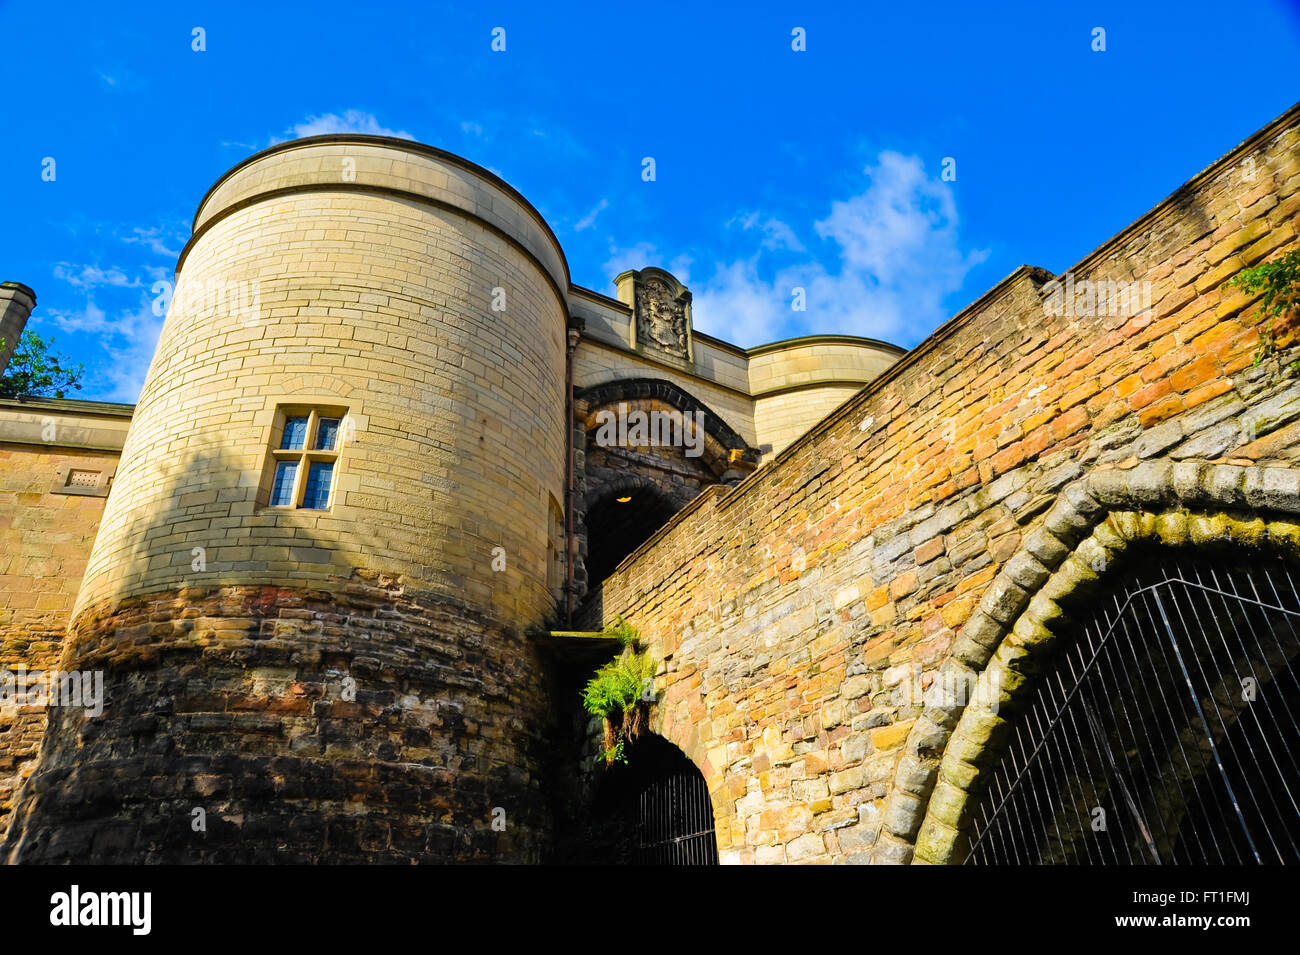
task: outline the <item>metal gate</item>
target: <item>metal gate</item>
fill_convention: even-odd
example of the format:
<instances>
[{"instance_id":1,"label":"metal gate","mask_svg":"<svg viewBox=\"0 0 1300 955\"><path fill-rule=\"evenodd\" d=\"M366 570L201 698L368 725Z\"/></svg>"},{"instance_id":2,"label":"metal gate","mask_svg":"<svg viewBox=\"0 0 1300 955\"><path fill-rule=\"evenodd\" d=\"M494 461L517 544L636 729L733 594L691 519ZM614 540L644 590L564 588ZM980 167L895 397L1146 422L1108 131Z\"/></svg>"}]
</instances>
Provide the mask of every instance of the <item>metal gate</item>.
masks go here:
<instances>
[{"instance_id":1,"label":"metal gate","mask_svg":"<svg viewBox=\"0 0 1300 955\"><path fill-rule=\"evenodd\" d=\"M714 865L718 862L713 814L706 784L701 774L692 765L690 773L675 772L654 780L641 792L639 802L637 863L649 865Z\"/></svg>"},{"instance_id":2,"label":"metal gate","mask_svg":"<svg viewBox=\"0 0 1300 955\"><path fill-rule=\"evenodd\" d=\"M1279 559L1199 556L1166 550L1146 553L1136 571L1118 576L1082 624L1062 634L1056 656L1030 677L1004 711L999 763L980 777L982 795L971 801L969 864L1049 864L1300 863L1300 597L1293 568Z\"/></svg>"},{"instance_id":3,"label":"metal gate","mask_svg":"<svg viewBox=\"0 0 1300 955\"><path fill-rule=\"evenodd\" d=\"M676 747L654 734L643 734L628 750L628 764L611 766L603 789L600 814L614 821L615 844L610 846L609 860L647 865L717 865L718 859L712 804L705 779L692 762Z\"/></svg>"}]
</instances>

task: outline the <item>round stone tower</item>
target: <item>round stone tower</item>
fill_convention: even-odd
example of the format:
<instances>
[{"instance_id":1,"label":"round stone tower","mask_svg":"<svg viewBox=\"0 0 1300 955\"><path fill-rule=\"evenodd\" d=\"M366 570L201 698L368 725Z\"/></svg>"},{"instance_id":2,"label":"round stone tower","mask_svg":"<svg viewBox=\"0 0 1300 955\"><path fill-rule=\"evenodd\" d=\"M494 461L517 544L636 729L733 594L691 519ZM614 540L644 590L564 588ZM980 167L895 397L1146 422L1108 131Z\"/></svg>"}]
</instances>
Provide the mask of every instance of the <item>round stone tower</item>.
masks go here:
<instances>
[{"instance_id":1,"label":"round stone tower","mask_svg":"<svg viewBox=\"0 0 1300 955\"><path fill-rule=\"evenodd\" d=\"M22 790L6 850L13 861L534 861L547 848L549 822L540 778L550 706L541 662L524 632L556 606L558 504L564 500L567 264L553 234L530 203L494 175L446 152L402 140L342 134L288 142L255 155L226 174L202 201L74 613L64 670L104 673L103 713L53 708L39 771Z\"/></svg>"}]
</instances>

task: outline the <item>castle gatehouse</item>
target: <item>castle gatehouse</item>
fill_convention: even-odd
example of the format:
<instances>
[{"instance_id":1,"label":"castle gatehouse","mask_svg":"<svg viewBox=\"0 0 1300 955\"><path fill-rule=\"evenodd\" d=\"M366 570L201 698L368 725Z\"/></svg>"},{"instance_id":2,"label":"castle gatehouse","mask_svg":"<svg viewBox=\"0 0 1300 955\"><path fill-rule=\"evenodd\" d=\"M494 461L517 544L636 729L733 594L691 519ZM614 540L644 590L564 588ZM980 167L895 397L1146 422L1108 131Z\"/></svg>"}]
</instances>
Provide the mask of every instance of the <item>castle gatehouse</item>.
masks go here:
<instances>
[{"instance_id":1,"label":"castle gatehouse","mask_svg":"<svg viewBox=\"0 0 1300 955\"><path fill-rule=\"evenodd\" d=\"M557 238L529 202L489 171L440 150L382 136L334 135L284 142L230 169L200 202L160 341L138 402L0 401L6 571L0 578L0 664L11 671L102 674L102 706L0 705L0 828L9 862L541 861L628 857L696 863L1296 861L1297 721L1300 396L1291 331L1278 325L1262 355L1259 297L1223 287L1240 270L1295 247L1300 204L1300 107L1263 128L1063 274L1023 266L908 352L874 339L826 334L744 349L694 330L690 289L655 266L618 275L613 298L574 284ZM601 768L596 728L577 705L582 682L617 646L599 634L621 616L639 630L654 664L648 723L627 767ZM634 414L691 423L691 442L657 442L605 424ZM0 338L12 339L36 304L32 289L8 282L0 290ZM1060 307L1064 287L1124 290L1121 306Z\"/></svg>"}]
</instances>

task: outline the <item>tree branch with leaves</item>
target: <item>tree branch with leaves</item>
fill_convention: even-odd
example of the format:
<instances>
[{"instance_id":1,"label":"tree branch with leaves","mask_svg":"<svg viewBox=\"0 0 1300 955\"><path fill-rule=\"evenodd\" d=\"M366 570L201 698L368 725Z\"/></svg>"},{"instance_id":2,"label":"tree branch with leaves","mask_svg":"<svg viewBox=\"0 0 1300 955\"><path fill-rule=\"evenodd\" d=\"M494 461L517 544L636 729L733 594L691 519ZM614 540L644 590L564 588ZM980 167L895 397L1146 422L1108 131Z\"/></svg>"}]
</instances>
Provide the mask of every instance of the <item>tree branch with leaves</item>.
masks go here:
<instances>
[{"instance_id":1,"label":"tree branch with leaves","mask_svg":"<svg viewBox=\"0 0 1300 955\"><path fill-rule=\"evenodd\" d=\"M20 336L9 363L0 376L0 398L64 398L67 389L80 390L85 368L79 363L73 366L67 358L52 351L53 337L46 341L34 332L27 331ZM0 350L7 344L0 338Z\"/></svg>"}]
</instances>

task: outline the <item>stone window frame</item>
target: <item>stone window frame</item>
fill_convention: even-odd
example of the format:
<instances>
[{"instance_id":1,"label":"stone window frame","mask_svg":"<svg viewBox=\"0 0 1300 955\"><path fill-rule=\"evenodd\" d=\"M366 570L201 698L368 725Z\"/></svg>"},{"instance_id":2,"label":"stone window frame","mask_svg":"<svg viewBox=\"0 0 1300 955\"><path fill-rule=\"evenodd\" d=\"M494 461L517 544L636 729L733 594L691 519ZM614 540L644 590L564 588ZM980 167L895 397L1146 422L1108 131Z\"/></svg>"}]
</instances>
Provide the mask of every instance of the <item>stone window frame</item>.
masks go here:
<instances>
[{"instance_id":1,"label":"stone window frame","mask_svg":"<svg viewBox=\"0 0 1300 955\"><path fill-rule=\"evenodd\" d=\"M336 505L343 471L344 451L354 437L357 425L351 406L328 397L319 399L290 396L273 402L274 411L269 434L265 441L266 453L257 492L258 511L313 514L327 514L333 512ZM316 462L329 462L334 464L325 508L307 508L302 505L310 464ZM298 462L289 504L271 504L271 495L278 466L283 462ZM298 449L284 449L280 447L288 418L308 416L307 431L303 447ZM312 448L322 418L339 418L338 435L333 450Z\"/></svg>"},{"instance_id":2,"label":"stone window frame","mask_svg":"<svg viewBox=\"0 0 1300 955\"><path fill-rule=\"evenodd\" d=\"M1023 656L1051 637L1050 623L1061 614L1059 603L1080 587L1095 583L1100 575L1091 568L1107 565L1134 540L1154 540L1174 547L1226 540L1300 557L1300 469L1163 461L1141 463L1130 469L1100 469L1066 487L1045 518L993 580L959 634L936 682L941 685L961 685L975 679L1014 689ZM928 695L921 716L913 724L895 775L871 862L881 864L948 864L960 862L960 834L969 794L987 747L987 723L997 715L979 698L967 704Z\"/></svg>"},{"instance_id":3,"label":"stone window frame","mask_svg":"<svg viewBox=\"0 0 1300 955\"><path fill-rule=\"evenodd\" d=\"M554 495L547 490L543 490L548 517L547 550L547 588L553 599L559 602L563 601L567 584L566 577L567 562L565 525L563 509Z\"/></svg>"}]
</instances>

